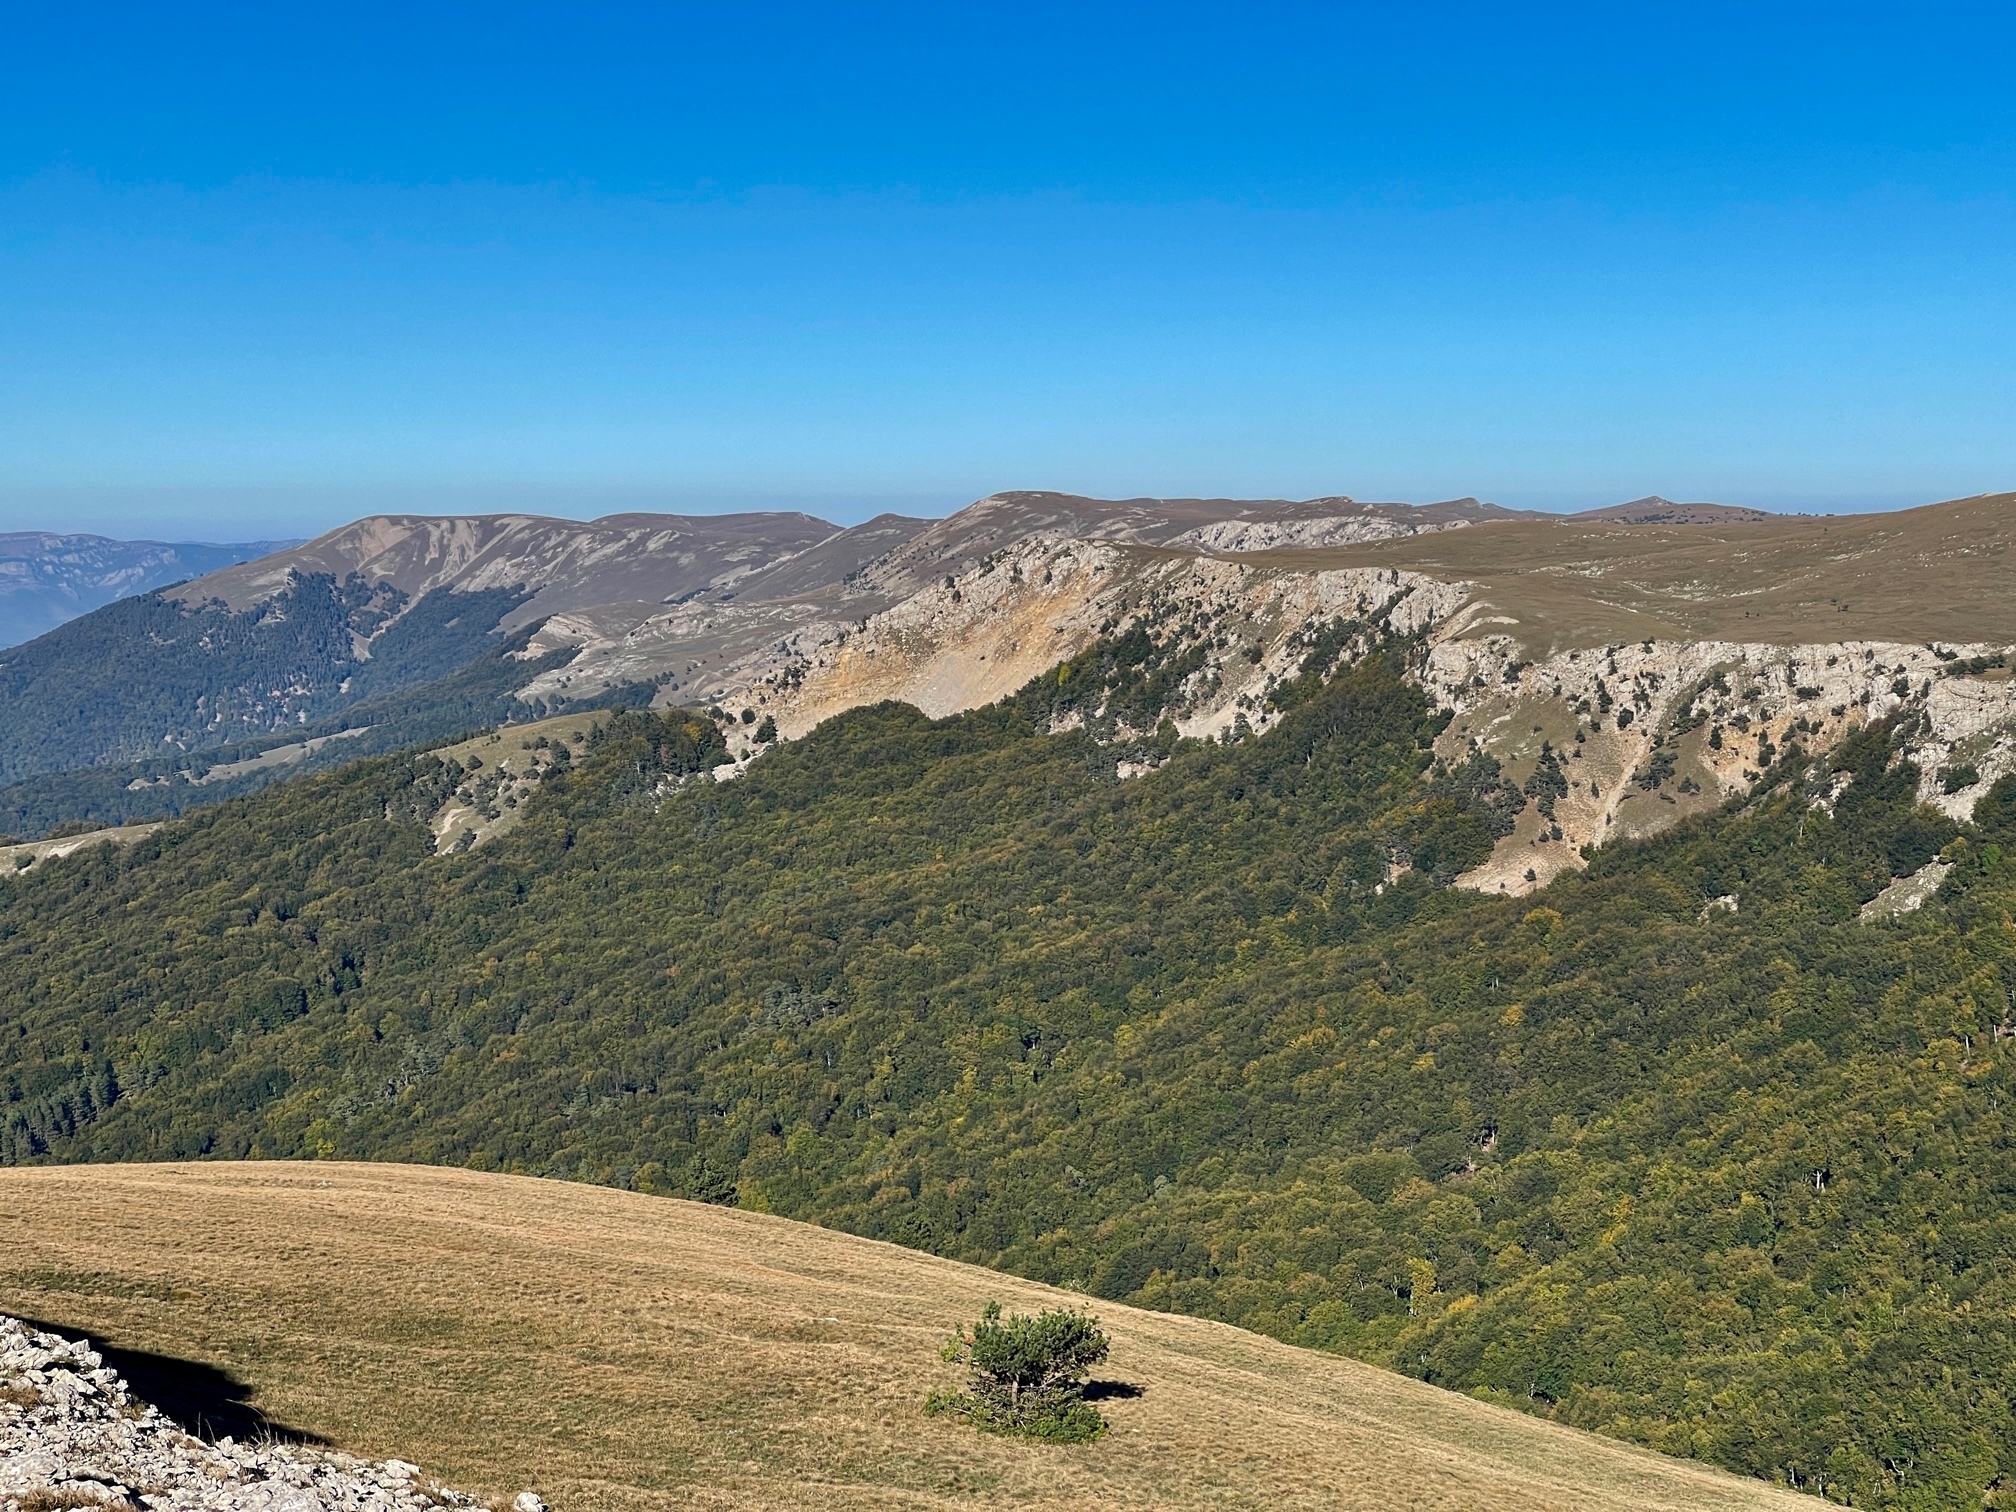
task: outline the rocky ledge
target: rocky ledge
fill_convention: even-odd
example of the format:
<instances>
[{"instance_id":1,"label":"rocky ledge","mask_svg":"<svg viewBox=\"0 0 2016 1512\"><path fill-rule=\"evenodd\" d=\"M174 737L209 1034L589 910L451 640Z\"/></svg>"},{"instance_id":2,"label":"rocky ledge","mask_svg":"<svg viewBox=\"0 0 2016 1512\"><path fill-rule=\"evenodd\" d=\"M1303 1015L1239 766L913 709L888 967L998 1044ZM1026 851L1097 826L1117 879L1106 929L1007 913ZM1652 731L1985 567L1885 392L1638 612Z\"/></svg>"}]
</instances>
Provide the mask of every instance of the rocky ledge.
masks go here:
<instances>
[{"instance_id":1,"label":"rocky ledge","mask_svg":"<svg viewBox=\"0 0 2016 1512\"><path fill-rule=\"evenodd\" d=\"M35 1330L18 1319L0 1315L0 1512L57 1512L61 1509L110 1509L119 1512L336 1512L421 1512L483 1506L476 1498L442 1487L403 1461L369 1462L341 1453L282 1442L238 1443L227 1437L209 1443L192 1436L159 1410L134 1398L124 1380L86 1343ZM537 1495L524 1491L511 1504L512 1512L545 1512Z\"/></svg>"}]
</instances>

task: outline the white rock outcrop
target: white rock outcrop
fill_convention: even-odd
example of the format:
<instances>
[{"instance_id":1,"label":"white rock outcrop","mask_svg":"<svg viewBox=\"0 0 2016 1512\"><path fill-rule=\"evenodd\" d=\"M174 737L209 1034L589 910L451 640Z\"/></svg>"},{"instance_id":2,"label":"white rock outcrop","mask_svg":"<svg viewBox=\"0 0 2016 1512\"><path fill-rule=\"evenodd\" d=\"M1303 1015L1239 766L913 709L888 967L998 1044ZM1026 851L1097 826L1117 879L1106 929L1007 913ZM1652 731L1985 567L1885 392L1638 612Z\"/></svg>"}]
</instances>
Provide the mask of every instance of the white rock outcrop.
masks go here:
<instances>
[{"instance_id":1,"label":"white rock outcrop","mask_svg":"<svg viewBox=\"0 0 2016 1512\"><path fill-rule=\"evenodd\" d=\"M1859 920L1865 923L1895 917L1918 910L1933 897L1954 868L1950 863L1934 860L1912 874L1896 879L1859 910Z\"/></svg>"},{"instance_id":2,"label":"white rock outcrop","mask_svg":"<svg viewBox=\"0 0 2016 1512\"><path fill-rule=\"evenodd\" d=\"M152 1509L161 1512L422 1512L482 1506L476 1498L442 1487L403 1461L368 1462L342 1453L276 1441L267 1443L205 1442L190 1435L156 1408L134 1399L126 1383L87 1343L32 1329L20 1320L0 1314L0 1512L57 1512L61 1509ZM540 1512L544 1505L528 1491L513 1503L518 1512Z\"/></svg>"}]
</instances>

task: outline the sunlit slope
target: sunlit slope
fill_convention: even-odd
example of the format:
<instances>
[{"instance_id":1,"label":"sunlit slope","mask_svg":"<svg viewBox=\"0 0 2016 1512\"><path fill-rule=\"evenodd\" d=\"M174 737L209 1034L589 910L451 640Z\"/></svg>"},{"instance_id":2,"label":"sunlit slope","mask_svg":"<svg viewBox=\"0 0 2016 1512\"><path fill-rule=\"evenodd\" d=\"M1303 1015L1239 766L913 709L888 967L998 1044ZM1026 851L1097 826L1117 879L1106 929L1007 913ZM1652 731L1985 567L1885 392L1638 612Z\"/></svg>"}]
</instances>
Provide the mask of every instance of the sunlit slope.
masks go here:
<instances>
[{"instance_id":1,"label":"sunlit slope","mask_svg":"<svg viewBox=\"0 0 2016 1512\"><path fill-rule=\"evenodd\" d=\"M560 1508L1202 1508L1794 1508L1811 1503L1765 1486L1504 1411L1350 1361L1284 1346L1219 1324L1098 1304L1115 1345L1106 1376L1143 1388L1141 1397L1107 1402L1113 1432L1082 1449L1011 1444L920 1413L922 1396L952 1374L935 1356L941 1336L990 1297L1029 1308L1065 1295L973 1267L776 1218L593 1187L436 1168L279 1162L0 1170L0 1308L235 1373L272 1419L375 1455L409 1457L453 1483L496 1494L535 1484Z\"/></svg>"},{"instance_id":2,"label":"sunlit slope","mask_svg":"<svg viewBox=\"0 0 2016 1512\"><path fill-rule=\"evenodd\" d=\"M1782 517L1760 522L1631 526L1591 519L1521 520L1320 551L1269 553L1263 560L1281 569L1395 568L1474 585L1474 600L1492 612L1475 618L1470 634L1509 633L1535 658L1570 648L1653 640L1795 643L1882 641L2016 643L2016 495L1999 493L1882 514Z\"/></svg>"}]
</instances>

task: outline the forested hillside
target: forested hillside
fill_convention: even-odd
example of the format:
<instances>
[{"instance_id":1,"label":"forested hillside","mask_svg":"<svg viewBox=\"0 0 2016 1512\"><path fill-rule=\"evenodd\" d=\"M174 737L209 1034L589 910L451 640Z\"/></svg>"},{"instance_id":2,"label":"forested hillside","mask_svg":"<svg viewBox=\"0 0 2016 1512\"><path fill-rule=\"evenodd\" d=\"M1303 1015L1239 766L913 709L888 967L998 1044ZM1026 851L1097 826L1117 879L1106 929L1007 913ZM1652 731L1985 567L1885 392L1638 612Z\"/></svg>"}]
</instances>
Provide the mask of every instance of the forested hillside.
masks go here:
<instances>
[{"instance_id":1,"label":"forested hillside","mask_svg":"<svg viewBox=\"0 0 2016 1512\"><path fill-rule=\"evenodd\" d=\"M526 677L566 661L567 651L525 656L532 631L525 630L497 644L465 665L424 683L348 705L341 714L258 739L186 753L179 749L144 760L51 773L0 787L0 831L35 836L63 823L108 826L172 817L192 808L259 790L273 781L377 754L556 711L551 705L527 706L515 691ZM649 699L650 688L612 690L586 702L609 705Z\"/></svg>"},{"instance_id":2,"label":"forested hillside","mask_svg":"<svg viewBox=\"0 0 2016 1512\"><path fill-rule=\"evenodd\" d=\"M97 535L22 531L0 533L0 650L43 634L68 620L120 598L178 582L298 544L293 541L267 541L224 544L116 540Z\"/></svg>"},{"instance_id":3,"label":"forested hillside","mask_svg":"<svg viewBox=\"0 0 2016 1512\"><path fill-rule=\"evenodd\" d=\"M443 676L496 646L498 621L530 595L515 589L430 593L408 606L406 594L389 585L298 575L271 601L241 612L216 601L190 605L158 592L120 600L0 655L0 781L13 782L43 774L223 746L307 724L355 704ZM368 654L359 646L376 635Z\"/></svg>"},{"instance_id":4,"label":"forested hillside","mask_svg":"<svg viewBox=\"0 0 2016 1512\"><path fill-rule=\"evenodd\" d=\"M1154 696L1153 647L1101 645L1000 705L937 722L895 704L852 711L716 786L719 735L704 716L629 714L606 724L594 757L548 783L516 831L471 853L435 858L424 820L465 775L431 757L385 756L202 811L122 854L104 848L0 883L0 1158L18 1162L248 1155L417 1159L550 1174L757 1207L1384 1362L1441 1384L1867 1506L2001 1505L2016 1344L2016 1173L2010 1105L2016 790L1998 783L1969 832L1917 803L1901 726L1872 729L1816 763L1788 745L1745 805L1597 855L1589 871L1521 901L1457 892L1439 884L1486 853L1522 803L1487 760L1441 767L1428 750L1442 722L1387 649L1324 677L1336 636L1278 697L1287 714L1262 738L1179 743L1167 726L1126 783L1088 732L1048 733L1062 715ZM1955 867L1933 904L1894 923L1862 924L1857 910L1885 884L1943 852Z\"/></svg>"}]
</instances>

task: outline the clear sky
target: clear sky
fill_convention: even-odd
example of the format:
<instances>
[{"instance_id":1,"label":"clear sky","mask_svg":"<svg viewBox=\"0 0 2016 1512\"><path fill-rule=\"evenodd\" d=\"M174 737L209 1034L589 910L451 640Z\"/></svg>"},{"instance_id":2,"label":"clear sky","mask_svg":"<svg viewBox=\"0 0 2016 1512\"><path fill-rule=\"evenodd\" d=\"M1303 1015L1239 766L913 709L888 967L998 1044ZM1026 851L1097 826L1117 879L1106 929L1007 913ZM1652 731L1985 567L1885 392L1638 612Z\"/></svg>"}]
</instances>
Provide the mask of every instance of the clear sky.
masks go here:
<instances>
[{"instance_id":1,"label":"clear sky","mask_svg":"<svg viewBox=\"0 0 2016 1512\"><path fill-rule=\"evenodd\" d=\"M2005 5L1057 5L92 5L0 5L0 525L219 538L305 534L369 510L805 508L847 521L885 507L936 514L996 489L1417 499L1473 494L1518 506L1581 508L1651 492L1781 508L1854 509L2016 487L2016 15Z\"/></svg>"}]
</instances>

